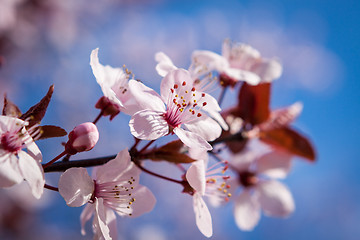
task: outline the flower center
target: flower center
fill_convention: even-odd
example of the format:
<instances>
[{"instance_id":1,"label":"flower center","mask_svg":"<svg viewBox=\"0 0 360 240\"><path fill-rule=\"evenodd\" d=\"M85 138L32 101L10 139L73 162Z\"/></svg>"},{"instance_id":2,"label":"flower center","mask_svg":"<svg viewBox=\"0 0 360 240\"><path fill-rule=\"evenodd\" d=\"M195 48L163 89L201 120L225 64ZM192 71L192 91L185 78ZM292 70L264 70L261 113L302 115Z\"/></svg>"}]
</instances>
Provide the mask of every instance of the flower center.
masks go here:
<instances>
[{"instance_id":1,"label":"flower center","mask_svg":"<svg viewBox=\"0 0 360 240\"><path fill-rule=\"evenodd\" d=\"M95 183L94 198L101 198L104 200L104 204L109 207L117 211L123 212L125 214L132 215L132 205L135 201L135 198L133 196L133 192L135 188L135 178L130 176L130 180L125 180L112 182L100 183Z\"/></svg>"},{"instance_id":2,"label":"flower center","mask_svg":"<svg viewBox=\"0 0 360 240\"><path fill-rule=\"evenodd\" d=\"M206 175L206 184L207 194L211 195L212 197L216 197L219 201L223 201L228 202L230 197L231 197L231 193L229 193L229 190L231 186L227 183L230 178L230 176L226 175L224 175L228 168L227 161L222 161L224 162L219 162L208 168ZM219 164L224 164L224 166L219 167L218 168Z\"/></svg>"},{"instance_id":3,"label":"flower center","mask_svg":"<svg viewBox=\"0 0 360 240\"><path fill-rule=\"evenodd\" d=\"M19 132L10 132L8 131L1 135L1 148L8 152L12 153L16 153L21 149L23 145L23 141Z\"/></svg>"},{"instance_id":4,"label":"flower center","mask_svg":"<svg viewBox=\"0 0 360 240\"><path fill-rule=\"evenodd\" d=\"M239 178L240 184L244 186L245 187L249 187L253 186L257 183L258 179L255 173L247 171L243 171L245 172L239 172Z\"/></svg>"},{"instance_id":5,"label":"flower center","mask_svg":"<svg viewBox=\"0 0 360 240\"><path fill-rule=\"evenodd\" d=\"M188 84L184 81L180 86L178 84L174 84L173 88L170 89L171 93L169 96L167 104L167 110L164 116L165 120L166 120L170 127L174 128L179 126L184 123L189 123L193 121L202 116L201 111L202 108L208 104L203 100L205 96L205 93L197 93L195 87L186 85Z\"/></svg>"}]
</instances>

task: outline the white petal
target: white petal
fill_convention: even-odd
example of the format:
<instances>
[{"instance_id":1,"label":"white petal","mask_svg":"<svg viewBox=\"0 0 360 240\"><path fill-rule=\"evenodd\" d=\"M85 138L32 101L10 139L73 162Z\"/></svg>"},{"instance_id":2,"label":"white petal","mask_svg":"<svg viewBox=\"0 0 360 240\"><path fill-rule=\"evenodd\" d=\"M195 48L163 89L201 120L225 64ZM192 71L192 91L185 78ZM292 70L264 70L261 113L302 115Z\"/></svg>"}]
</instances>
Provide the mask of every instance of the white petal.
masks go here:
<instances>
[{"instance_id":1,"label":"white petal","mask_svg":"<svg viewBox=\"0 0 360 240\"><path fill-rule=\"evenodd\" d=\"M226 59L222 56L213 52L209 51L194 51L192 54L192 61L196 63L201 65L205 65L208 69L208 71L212 71L216 70L220 72L221 72L225 71L223 70L230 67Z\"/></svg>"},{"instance_id":2,"label":"white petal","mask_svg":"<svg viewBox=\"0 0 360 240\"><path fill-rule=\"evenodd\" d=\"M94 217L93 226L94 233L95 235L103 238L106 240L110 240L112 239L110 236L110 230L108 226L106 224L106 208L103 203L103 199L101 198L98 199L97 198L94 204L95 204L95 213Z\"/></svg>"},{"instance_id":3,"label":"white petal","mask_svg":"<svg viewBox=\"0 0 360 240\"><path fill-rule=\"evenodd\" d=\"M289 154L285 152L281 151L272 151L272 152L265 154L258 159L257 162L257 172L268 176L272 178L285 178L288 174L291 168L291 160L292 156Z\"/></svg>"},{"instance_id":4,"label":"white petal","mask_svg":"<svg viewBox=\"0 0 360 240\"><path fill-rule=\"evenodd\" d=\"M143 110L150 109L148 110L160 111L165 112L165 106L159 94L157 93L152 89L146 86L142 83L138 81L134 80L130 80L129 83L129 89L136 102L139 104L139 109Z\"/></svg>"},{"instance_id":5,"label":"white petal","mask_svg":"<svg viewBox=\"0 0 360 240\"><path fill-rule=\"evenodd\" d=\"M270 82L280 77L282 73L282 67L280 63L275 59L268 60L266 59L262 59L264 60L260 63L259 64L255 64L252 70L255 73L260 77L262 82Z\"/></svg>"},{"instance_id":6,"label":"white petal","mask_svg":"<svg viewBox=\"0 0 360 240\"><path fill-rule=\"evenodd\" d=\"M252 72L234 68L226 68L225 70L225 74L232 78L236 79L237 80L246 82L251 85L257 85L259 82L260 84L261 79L257 74L253 73Z\"/></svg>"},{"instance_id":7,"label":"white petal","mask_svg":"<svg viewBox=\"0 0 360 240\"><path fill-rule=\"evenodd\" d=\"M184 124L188 130L200 136L205 140L210 141L212 141L218 138L221 134L222 130L220 126L216 121L209 117L204 115L203 115L195 121L192 121L192 122L188 124Z\"/></svg>"},{"instance_id":8,"label":"white petal","mask_svg":"<svg viewBox=\"0 0 360 240\"><path fill-rule=\"evenodd\" d=\"M154 207L156 203L156 198L148 188L144 186L138 186L135 192L133 192L133 196L135 200L132 205L132 209L133 209L131 217L137 217L143 214L150 212Z\"/></svg>"},{"instance_id":9,"label":"white petal","mask_svg":"<svg viewBox=\"0 0 360 240\"><path fill-rule=\"evenodd\" d=\"M166 54L162 52L159 52L155 54L155 59L158 63L156 66L156 70L160 76L164 77L171 71L177 69L177 68Z\"/></svg>"},{"instance_id":10,"label":"white petal","mask_svg":"<svg viewBox=\"0 0 360 240\"><path fill-rule=\"evenodd\" d=\"M20 171L18 164L17 165L18 160L16 156L12 154L6 154L0 158L0 187L10 187L23 181L24 179ZM1 151L2 155L3 151Z\"/></svg>"},{"instance_id":11,"label":"white petal","mask_svg":"<svg viewBox=\"0 0 360 240\"><path fill-rule=\"evenodd\" d=\"M163 115L165 113L151 110L143 110L134 114L131 119L129 123L131 134L137 138L145 140L154 140L166 135L169 133L169 127Z\"/></svg>"},{"instance_id":12,"label":"white petal","mask_svg":"<svg viewBox=\"0 0 360 240\"><path fill-rule=\"evenodd\" d=\"M251 195L249 190L245 189L238 197L235 202L234 215L236 223L239 228L244 231L251 231L257 224L260 219L261 214L260 209L260 205L259 203L256 195Z\"/></svg>"},{"instance_id":13,"label":"white petal","mask_svg":"<svg viewBox=\"0 0 360 240\"><path fill-rule=\"evenodd\" d=\"M222 45L222 56L226 58L227 59L231 58L230 57L231 49L231 43L230 39L225 39Z\"/></svg>"},{"instance_id":14,"label":"white petal","mask_svg":"<svg viewBox=\"0 0 360 240\"><path fill-rule=\"evenodd\" d=\"M193 86L193 79L192 79L190 74L187 70L183 69L175 69L167 74L163 79L161 82L160 88L161 96L163 101L166 102L170 99L172 100L173 92L172 94L171 89L174 89L174 85L176 84L181 87L183 82L186 82L186 85L191 86Z\"/></svg>"},{"instance_id":15,"label":"white petal","mask_svg":"<svg viewBox=\"0 0 360 240\"><path fill-rule=\"evenodd\" d=\"M211 215L202 197L197 193L195 193L193 197L193 204L195 215L196 220L196 224L201 233L208 238L212 236L213 232Z\"/></svg>"},{"instance_id":16,"label":"white petal","mask_svg":"<svg viewBox=\"0 0 360 240\"><path fill-rule=\"evenodd\" d=\"M173 129L174 132L185 145L191 148L201 148L207 150L212 150L212 146L205 140L202 137L195 133L190 132L180 128L181 127L178 127Z\"/></svg>"},{"instance_id":17,"label":"white petal","mask_svg":"<svg viewBox=\"0 0 360 240\"><path fill-rule=\"evenodd\" d=\"M12 117L6 116L0 116L0 132L15 131L21 128L21 126L24 126L28 123L20 119Z\"/></svg>"},{"instance_id":18,"label":"white petal","mask_svg":"<svg viewBox=\"0 0 360 240\"><path fill-rule=\"evenodd\" d=\"M70 168L63 173L60 177L58 185L59 192L66 202L68 206L73 207L78 207L83 205L89 201L94 191L94 182L90 176L85 168Z\"/></svg>"},{"instance_id":19,"label":"white petal","mask_svg":"<svg viewBox=\"0 0 360 240\"><path fill-rule=\"evenodd\" d=\"M111 238L111 239L115 240L118 239L117 223L116 219L116 215L113 210L110 209L105 207L106 214L106 225L108 226L109 230L109 234Z\"/></svg>"},{"instance_id":20,"label":"white petal","mask_svg":"<svg viewBox=\"0 0 360 240\"><path fill-rule=\"evenodd\" d=\"M23 151L18 152L19 158L19 167L22 174L24 178L28 183L35 198L39 199L41 196L43 192L45 182L43 169L40 163L25 152Z\"/></svg>"},{"instance_id":21,"label":"white petal","mask_svg":"<svg viewBox=\"0 0 360 240\"><path fill-rule=\"evenodd\" d=\"M131 161L131 158L127 149L124 149L118 153L115 159L111 160L105 164L96 168L96 179L97 183L102 183L118 181L122 179L127 182L131 177L135 178L135 184L137 184L138 180L141 170L134 165Z\"/></svg>"},{"instance_id":22,"label":"white petal","mask_svg":"<svg viewBox=\"0 0 360 240\"><path fill-rule=\"evenodd\" d=\"M36 144L31 137L31 140L27 143L26 144L27 151L29 155L37 161L40 162L42 161L42 155L40 150Z\"/></svg>"},{"instance_id":23,"label":"white petal","mask_svg":"<svg viewBox=\"0 0 360 240\"><path fill-rule=\"evenodd\" d=\"M285 217L292 213L294 211L295 207L293 198L290 192L286 186L279 182L274 180L266 181L261 182L257 185L257 189L259 193L259 199L261 206L264 211L264 213L270 216Z\"/></svg>"},{"instance_id":24,"label":"white petal","mask_svg":"<svg viewBox=\"0 0 360 240\"><path fill-rule=\"evenodd\" d=\"M228 132L229 128L227 124L219 112L215 111L207 111L208 115L214 119L222 128L223 129Z\"/></svg>"},{"instance_id":25,"label":"white petal","mask_svg":"<svg viewBox=\"0 0 360 240\"><path fill-rule=\"evenodd\" d=\"M250 167L253 162L255 162L257 155L256 151L253 150L248 148L245 148L241 153L234 155L233 156L231 160L231 165L237 169L239 171L245 171L249 170Z\"/></svg>"},{"instance_id":26,"label":"white petal","mask_svg":"<svg viewBox=\"0 0 360 240\"><path fill-rule=\"evenodd\" d=\"M109 66L104 66L99 62L98 55L98 47L91 52L90 59L90 64L94 75L103 92L104 96L108 98L114 103L122 107L123 105L116 96L116 94L111 88L115 83L121 79L118 77L124 75L123 70L120 68L113 68Z\"/></svg>"},{"instance_id":27,"label":"white petal","mask_svg":"<svg viewBox=\"0 0 360 240\"><path fill-rule=\"evenodd\" d=\"M293 122L300 114L301 113L303 108L303 104L301 102L297 102L285 108L275 110L271 112L270 118L271 119L266 122L260 125L260 129L265 127L265 130L270 128L271 129L286 126Z\"/></svg>"},{"instance_id":28,"label":"white petal","mask_svg":"<svg viewBox=\"0 0 360 240\"><path fill-rule=\"evenodd\" d=\"M206 172L204 160L199 160L195 162L194 162L189 168L186 173L186 178L191 187L202 196L205 194L206 184L205 172Z\"/></svg>"},{"instance_id":29,"label":"white petal","mask_svg":"<svg viewBox=\"0 0 360 240\"><path fill-rule=\"evenodd\" d=\"M91 218L94 213L95 209L95 204L90 204L89 202L84 208L80 216L81 228L81 234L84 235L86 234L85 227L86 222Z\"/></svg>"}]
</instances>

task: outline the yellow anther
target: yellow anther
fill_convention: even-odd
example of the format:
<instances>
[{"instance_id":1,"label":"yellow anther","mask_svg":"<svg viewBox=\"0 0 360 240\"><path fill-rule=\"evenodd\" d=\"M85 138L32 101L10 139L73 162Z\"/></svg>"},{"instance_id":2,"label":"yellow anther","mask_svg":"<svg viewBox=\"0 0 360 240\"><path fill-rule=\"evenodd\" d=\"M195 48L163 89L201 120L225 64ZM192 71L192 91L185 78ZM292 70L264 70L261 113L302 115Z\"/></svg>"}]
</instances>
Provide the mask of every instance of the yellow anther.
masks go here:
<instances>
[{"instance_id":1,"label":"yellow anther","mask_svg":"<svg viewBox=\"0 0 360 240\"><path fill-rule=\"evenodd\" d=\"M181 112L183 112L184 109L182 108L178 110Z\"/></svg>"},{"instance_id":2,"label":"yellow anther","mask_svg":"<svg viewBox=\"0 0 360 240\"><path fill-rule=\"evenodd\" d=\"M184 97L182 96L179 98L184 99Z\"/></svg>"},{"instance_id":3,"label":"yellow anther","mask_svg":"<svg viewBox=\"0 0 360 240\"><path fill-rule=\"evenodd\" d=\"M186 90L185 93L188 93L188 90Z\"/></svg>"},{"instance_id":4,"label":"yellow anther","mask_svg":"<svg viewBox=\"0 0 360 240\"><path fill-rule=\"evenodd\" d=\"M230 193L228 193L227 196L230 197L233 195Z\"/></svg>"},{"instance_id":5,"label":"yellow anther","mask_svg":"<svg viewBox=\"0 0 360 240\"><path fill-rule=\"evenodd\" d=\"M227 189L223 189L223 192L226 193L227 193Z\"/></svg>"}]
</instances>

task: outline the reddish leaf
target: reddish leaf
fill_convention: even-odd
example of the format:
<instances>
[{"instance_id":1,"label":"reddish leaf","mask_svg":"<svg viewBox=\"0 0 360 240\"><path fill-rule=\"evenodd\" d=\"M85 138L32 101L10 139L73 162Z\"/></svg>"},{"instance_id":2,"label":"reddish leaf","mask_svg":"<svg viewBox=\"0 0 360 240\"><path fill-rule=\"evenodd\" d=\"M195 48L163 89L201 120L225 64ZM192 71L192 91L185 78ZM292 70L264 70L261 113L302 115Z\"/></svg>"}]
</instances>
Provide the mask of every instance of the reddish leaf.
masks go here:
<instances>
[{"instance_id":1,"label":"reddish leaf","mask_svg":"<svg viewBox=\"0 0 360 240\"><path fill-rule=\"evenodd\" d=\"M22 114L20 109L14 103L7 99L6 93L4 96L4 105L2 113L2 115L14 117L19 118Z\"/></svg>"},{"instance_id":2,"label":"reddish leaf","mask_svg":"<svg viewBox=\"0 0 360 240\"><path fill-rule=\"evenodd\" d=\"M40 102L33 106L25 113L21 116L21 119L29 121L29 127L34 126L32 125L40 123L46 112L47 108L52 96L54 89L54 85L51 85L45 97L42 98Z\"/></svg>"},{"instance_id":3,"label":"reddish leaf","mask_svg":"<svg viewBox=\"0 0 360 240\"><path fill-rule=\"evenodd\" d=\"M66 136L67 134L67 132L63 129L61 127L50 125L43 125L45 126L40 126L38 127L41 132L41 135L39 139L44 139L48 138L59 137Z\"/></svg>"},{"instance_id":4,"label":"reddish leaf","mask_svg":"<svg viewBox=\"0 0 360 240\"><path fill-rule=\"evenodd\" d=\"M165 161L173 163L190 163L196 161L184 153L179 152L183 146L183 144L180 140L176 140L176 141L171 142L159 148L156 148L145 154L144 154L146 158L147 158L154 161Z\"/></svg>"},{"instance_id":5,"label":"reddish leaf","mask_svg":"<svg viewBox=\"0 0 360 240\"><path fill-rule=\"evenodd\" d=\"M270 99L271 83L262 83L254 86L244 83L241 87L239 92L238 99L238 109L237 116L241 117L244 121L253 124L251 125L256 125L266 121L270 115Z\"/></svg>"},{"instance_id":6,"label":"reddish leaf","mask_svg":"<svg viewBox=\"0 0 360 240\"><path fill-rule=\"evenodd\" d=\"M262 131L260 134L260 140L264 141L264 142L269 144L287 151L291 153L305 158L311 161L315 161L316 156L315 155L315 151L312 145L308 139L297 132L293 130L288 127L279 128L267 131Z\"/></svg>"}]
</instances>

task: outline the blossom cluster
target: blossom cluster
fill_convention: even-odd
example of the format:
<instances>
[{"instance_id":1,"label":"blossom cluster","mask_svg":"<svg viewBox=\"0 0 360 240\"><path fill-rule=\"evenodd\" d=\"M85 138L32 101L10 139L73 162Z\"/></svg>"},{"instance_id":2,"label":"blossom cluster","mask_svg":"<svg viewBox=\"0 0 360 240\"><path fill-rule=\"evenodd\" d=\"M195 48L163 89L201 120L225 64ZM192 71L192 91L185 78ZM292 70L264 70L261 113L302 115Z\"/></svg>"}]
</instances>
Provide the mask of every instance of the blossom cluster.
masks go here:
<instances>
[{"instance_id":1,"label":"blossom cluster","mask_svg":"<svg viewBox=\"0 0 360 240\"><path fill-rule=\"evenodd\" d=\"M80 216L81 233L85 235L85 224L92 218L93 239L117 239L116 214L123 217L136 217L151 211L156 203L156 198L148 188L140 184L140 173L144 172L182 186L184 194L191 195L196 226L204 236L211 237L213 233L211 214L206 202L215 208L234 201L234 216L236 224L241 230L250 231L258 224L262 210L267 216L287 217L295 210L295 204L289 188L277 180L286 177L290 171L293 157L297 156L311 161L315 161L315 152L309 140L290 126L303 109L299 101L286 108L270 110L271 84L282 75L282 66L278 59L261 57L259 51L248 45L225 40L222 47L222 54L198 49L192 53L190 67L178 68L164 52L155 53L156 71L162 79L159 93L147 86L146 82L135 79L133 73L125 67L116 68L101 64L98 57L99 49L94 49L90 55L90 67L104 95L94 105L101 111L95 121L79 124L68 135L62 127L41 124L54 90L53 85L42 100L23 114L17 106L5 97L3 113L0 117L0 187L10 187L25 180L28 184L34 197L41 198L44 188L58 191L69 207L85 206ZM93 149L100 137L96 124L101 117L109 116L111 120L122 113L130 116L129 129L135 140L134 144L110 157L72 161L70 156ZM35 142L40 139L65 136L69 137L61 153L46 163L42 164L42 154ZM176 179L161 175L145 168L144 159L166 161L183 170L183 174ZM237 101L226 110L220 108L227 88L238 91ZM64 171L59 179L58 188L45 184L44 172ZM164 145L150 148L152 144L161 138L170 140ZM91 177L86 168L94 166ZM212 94L220 91L218 101ZM141 141L149 141L140 149Z\"/></svg>"}]
</instances>

